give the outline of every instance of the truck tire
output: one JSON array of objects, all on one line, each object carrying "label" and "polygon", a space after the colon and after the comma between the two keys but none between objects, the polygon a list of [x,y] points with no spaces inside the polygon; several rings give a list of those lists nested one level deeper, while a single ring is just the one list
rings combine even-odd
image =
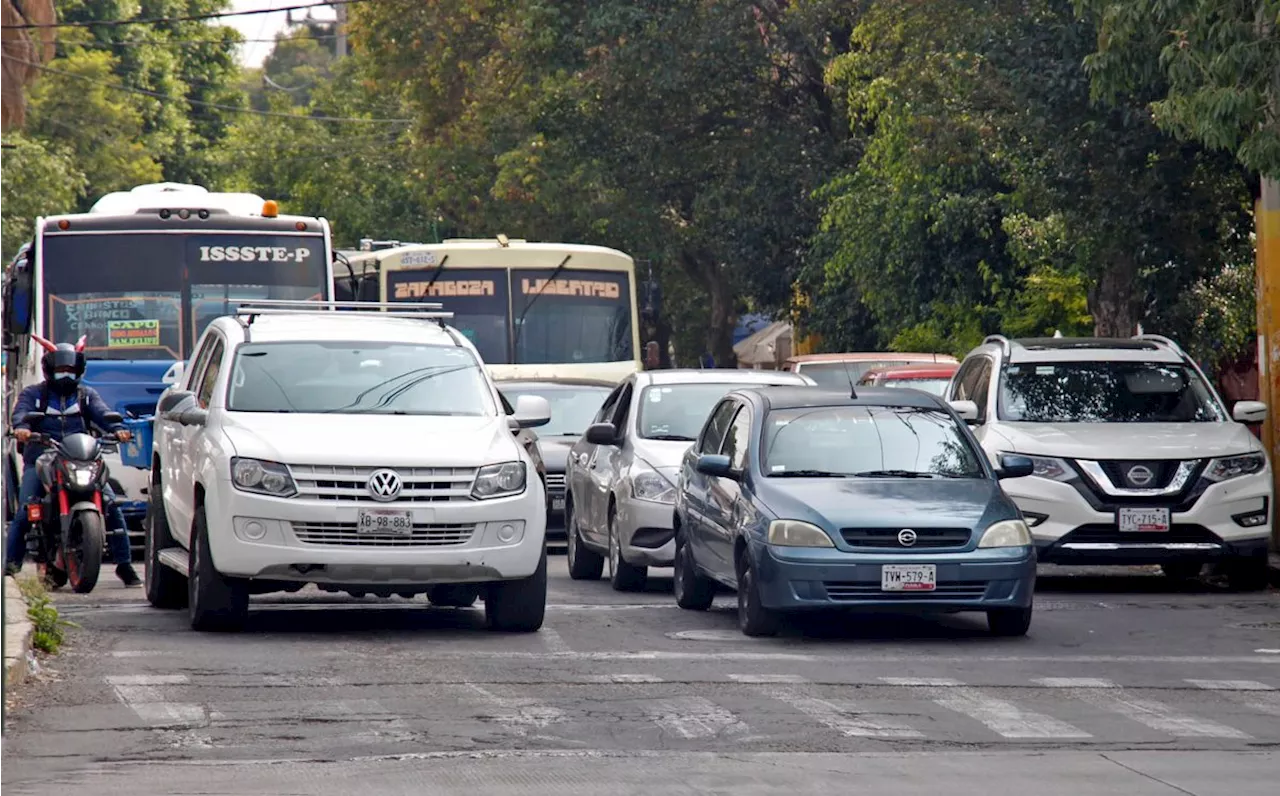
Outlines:
[{"label": "truck tire", "polygon": [[205,508],[199,507],[194,521],[189,558],[188,595],[188,610],[192,628],[199,631],[217,631],[232,632],[240,630],[246,622],[248,614],[248,593],[244,585],[236,580],[222,575],[215,568],[210,549]]},{"label": "truck tire", "polygon": [[547,557],[544,545],[537,568],[531,576],[519,580],[503,581],[491,584],[485,599],[486,621],[490,629],[508,632],[533,632],[540,629],[544,621],[547,591]]},{"label": "truck tire", "polygon": [[167,519],[162,499],[159,495],[160,486],[154,483],[148,493],[148,509],[144,524],[145,533],[144,552],[145,557],[144,582],[146,597],[152,606],[162,609],[179,609],[187,606],[188,599],[187,583],[181,574],[160,563],[159,554],[161,550],[176,546]]}]

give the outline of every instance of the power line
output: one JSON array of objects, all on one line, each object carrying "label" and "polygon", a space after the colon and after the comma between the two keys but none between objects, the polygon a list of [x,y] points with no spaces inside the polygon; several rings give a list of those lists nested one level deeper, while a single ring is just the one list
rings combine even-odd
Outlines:
[{"label": "power line", "polygon": [[123,92],[146,96],[161,100],[178,103],[185,102],[189,105],[252,115],[287,119],[299,121],[380,124],[410,124],[412,119],[389,119],[300,115],[281,112],[264,111],[180,97],[105,81],[46,66],[5,54],[0,54],[3,58],[41,71],[64,76]]},{"label": "power line", "polygon": [[141,47],[189,47],[250,44],[257,43],[277,43],[295,41],[328,41],[338,38],[337,34],[326,34],[315,36],[285,36],[281,38],[253,38],[234,40],[199,38],[169,38],[157,40],[67,42],[60,40],[56,42],[57,46],[66,50],[77,48],[90,48],[103,49]]},{"label": "power line", "polygon": [[0,26],[5,30],[70,28],[111,27],[146,24],[155,24],[196,21],[302,10],[320,7],[329,7],[367,2],[370,0],[328,0],[328,1],[274,8],[169,17],[96,21],[41,23],[30,23]]}]

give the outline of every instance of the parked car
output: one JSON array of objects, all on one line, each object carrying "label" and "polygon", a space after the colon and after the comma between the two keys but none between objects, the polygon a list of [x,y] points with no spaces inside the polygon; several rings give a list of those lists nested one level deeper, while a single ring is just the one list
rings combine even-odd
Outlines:
[{"label": "parked car", "polygon": [[548,500],[547,539],[564,538],[565,478],[567,460],[570,449],[583,434],[616,384],[605,380],[567,379],[511,380],[498,381],[497,385],[508,405],[513,406],[521,395],[534,395],[549,401],[551,421],[537,430],[536,435],[538,449],[544,468]]},{"label": "parked car", "polygon": [[1237,589],[1264,589],[1268,579],[1267,552],[1274,502],[1271,469],[1261,444],[1243,424],[1262,421],[1267,406],[1250,400],[1234,404],[1234,421],[1197,365],[1172,340],[1150,334],[1130,339],[1051,338],[1012,340],[993,335],[967,356],[948,389],[951,401],[971,402],[973,432],[993,460],[1003,453],[1019,453],[1033,459],[1033,475],[1004,482],[1005,488],[1025,514],[1042,561],[1060,564],[1160,564],[1171,578],[1195,577],[1206,563],[1219,562]]},{"label": "parked car", "polygon": [[321,309],[276,309],[269,314],[217,318],[203,332],[182,382],[163,393],[157,405],[146,535],[146,597],[156,608],[188,607],[191,625],[198,630],[235,629],[245,623],[250,594],[297,590],[310,583],[324,590],[385,596],[425,594],[436,605],[469,606],[482,594],[489,626],[499,630],[534,631],[542,625],[546,600],[545,493],[528,454],[510,432],[549,422],[546,400],[523,395],[508,416],[474,346],[437,316],[403,317],[407,312],[332,312]]},{"label": "parked car", "polygon": [[956,359],[950,355],[926,353],[878,352],[848,352],[842,353],[799,355],[791,357],[784,363],[783,370],[808,376],[824,389],[847,390],[851,384],[856,384],[863,374],[871,369],[919,363],[956,363]]},{"label": "parked car", "polygon": [[857,382],[857,385],[896,388],[905,388],[921,390],[939,396],[944,396],[953,375],[959,367],[958,363],[930,363],[879,367],[866,371]]},{"label": "parked car", "polygon": [[901,390],[865,388],[856,395],[789,388],[735,390],[719,402],[681,464],[676,501],[675,597],[682,609],[707,610],[718,583],[737,590],[739,627],[747,636],[774,635],[788,612],[827,608],[933,611],[985,611],[991,631],[1000,635],[1025,635],[1032,617],[1036,562],[1030,534],[1015,504],[1003,493],[996,478],[1030,474],[1032,463],[1024,458],[1006,454],[998,471],[992,467],[960,417],[935,396]]},{"label": "parked car", "polygon": [[725,393],[739,387],[777,384],[813,387],[813,381],[802,375],[773,371],[714,369],[676,369],[635,373],[619,384],[606,399],[584,435],[570,450],[567,470],[569,494],[566,501],[567,552],[570,576],[575,580],[599,579],[607,559],[612,588],[622,591],[643,589],[649,566],[671,567],[674,555],[672,516],[676,477],[681,457],[699,432],[709,411]]}]

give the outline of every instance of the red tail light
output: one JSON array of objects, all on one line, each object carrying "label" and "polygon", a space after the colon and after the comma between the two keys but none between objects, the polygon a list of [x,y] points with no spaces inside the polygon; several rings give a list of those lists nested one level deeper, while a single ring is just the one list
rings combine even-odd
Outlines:
[{"label": "red tail light", "polygon": [[38,522],[42,520],[42,507],[40,504],[35,503],[27,505],[27,510],[28,520],[31,522]]}]

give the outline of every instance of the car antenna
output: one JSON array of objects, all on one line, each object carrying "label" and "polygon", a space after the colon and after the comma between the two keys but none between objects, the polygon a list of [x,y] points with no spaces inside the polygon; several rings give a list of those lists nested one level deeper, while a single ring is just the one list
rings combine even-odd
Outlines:
[{"label": "car antenna", "polygon": [[850,399],[858,399],[853,378],[849,366],[848,361],[844,360],[842,363],[850,388]]}]

